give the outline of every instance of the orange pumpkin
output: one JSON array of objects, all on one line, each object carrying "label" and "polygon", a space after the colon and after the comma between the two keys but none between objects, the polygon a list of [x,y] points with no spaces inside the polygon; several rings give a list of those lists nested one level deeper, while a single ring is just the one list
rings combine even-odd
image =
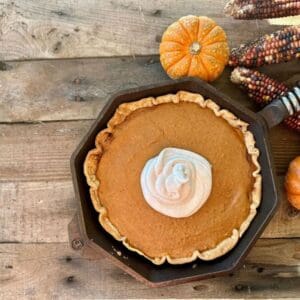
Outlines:
[{"label": "orange pumpkin", "polygon": [[288,171],[286,177],[285,184],[287,195],[288,200],[291,204],[292,205],[299,210],[300,210],[300,156],[298,156],[290,163]]},{"label": "orange pumpkin", "polygon": [[178,78],[186,76],[198,77],[206,81],[213,81],[223,72],[224,68],[228,61],[229,55],[229,49],[226,35],[223,29],[219,26],[210,18],[202,16],[201,17],[189,15],[181,18],[177,21],[169,26],[162,36],[162,40],[160,46],[160,60],[164,69],[171,78]]}]

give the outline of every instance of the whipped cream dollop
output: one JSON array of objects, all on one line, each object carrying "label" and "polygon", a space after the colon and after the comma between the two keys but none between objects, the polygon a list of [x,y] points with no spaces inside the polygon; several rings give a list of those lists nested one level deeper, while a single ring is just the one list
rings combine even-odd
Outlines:
[{"label": "whipped cream dollop", "polygon": [[181,218],[190,216],[200,209],[206,201],[211,193],[212,183],[212,176],[211,165],[205,158],[198,154],[187,150],[175,148],[165,148],[155,157],[147,161],[141,173],[141,186],[144,197],[148,204],[154,209],[164,215],[176,218]]}]

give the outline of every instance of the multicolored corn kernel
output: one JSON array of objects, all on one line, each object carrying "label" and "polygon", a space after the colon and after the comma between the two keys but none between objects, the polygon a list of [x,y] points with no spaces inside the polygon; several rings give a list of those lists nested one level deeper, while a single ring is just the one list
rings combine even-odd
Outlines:
[{"label": "multicolored corn kernel", "polygon": [[291,116],[284,120],[284,123],[290,128],[300,133],[300,112],[296,113],[295,115]]},{"label": "multicolored corn kernel", "polygon": [[249,97],[255,101],[255,102],[264,106],[270,102],[275,98],[277,98],[283,95],[289,91],[286,85],[277,81],[258,71],[242,67],[238,67],[233,70],[231,77],[231,81],[236,84],[238,84],[244,88],[247,92]]},{"label": "multicolored corn kernel", "polygon": [[228,65],[233,66],[257,67],[268,64],[272,64],[289,61],[293,59],[300,58],[300,26],[291,26],[284,29],[274,32],[275,33],[265,35],[251,42],[244,44],[237,48],[233,48],[231,52]]},{"label": "multicolored corn kernel", "polygon": [[226,14],[231,16],[236,19],[263,19],[284,17],[291,16],[300,15],[300,0],[230,0],[226,5],[224,9]]},{"label": "multicolored corn kernel", "polygon": [[[284,84],[277,81],[258,71],[242,67],[238,67],[233,70],[231,77],[231,81],[241,87],[247,92],[248,96],[261,106],[265,106],[272,101],[286,94],[290,89]],[[300,111],[284,120],[284,123],[290,128],[300,132]]]}]

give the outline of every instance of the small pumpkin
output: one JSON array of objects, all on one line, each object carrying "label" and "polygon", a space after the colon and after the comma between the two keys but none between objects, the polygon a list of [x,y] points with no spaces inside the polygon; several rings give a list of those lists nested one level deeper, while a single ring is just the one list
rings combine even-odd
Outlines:
[{"label": "small pumpkin", "polygon": [[206,81],[212,81],[219,77],[228,61],[229,57],[229,49],[226,35],[223,29],[219,26],[210,18],[203,16],[196,16],[190,15],[181,18],[169,26],[162,36],[162,40],[160,46],[160,60],[163,68],[172,79],[188,76],[193,77],[198,77]]},{"label": "small pumpkin", "polygon": [[293,206],[299,210],[300,210],[300,156],[298,156],[290,163],[288,171],[286,176],[285,185],[288,200],[291,204]]}]

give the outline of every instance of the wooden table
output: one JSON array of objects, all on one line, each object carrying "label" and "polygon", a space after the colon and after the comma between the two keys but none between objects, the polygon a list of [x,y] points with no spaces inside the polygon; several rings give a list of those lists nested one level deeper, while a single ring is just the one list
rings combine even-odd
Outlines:
[{"label": "wooden table", "polygon": [[[278,27],[269,25],[267,21],[235,21],[223,15],[224,0],[210,1],[166,1],[126,1],[95,1],[58,1],[52,0],[12,1],[0,0],[0,7],[0,190],[0,299],[113,298],[204,298],[217,297],[252,298],[300,297],[300,214],[288,205],[283,188],[283,180],[289,161],[300,153],[300,136],[282,126],[272,129],[270,133],[273,153],[281,191],[281,205],[275,216],[247,258],[244,266],[232,276],[190,283],[168,288],[150,289],[137,282],[105,259],[84,259],[68,247],[67,225],[75,213],[75,205],[69,165],[70,155],[105,103],[107,96],[121,89],[157,82],[167,78],[160,65],[157,53],[161,35],[166,26],[181,16],[189,14],[209,15],[225,28],[232,46],[265,33],[275,31]],[[264,71],[275,78],[293,84],[299,77],[299,60],[287,64],[265,67]],[[230,70],[226,69],[222,77],[213,84],[222,91],[231,96],[233,102],[239,102],[254,109],[247,97],[229,81]]]}]

